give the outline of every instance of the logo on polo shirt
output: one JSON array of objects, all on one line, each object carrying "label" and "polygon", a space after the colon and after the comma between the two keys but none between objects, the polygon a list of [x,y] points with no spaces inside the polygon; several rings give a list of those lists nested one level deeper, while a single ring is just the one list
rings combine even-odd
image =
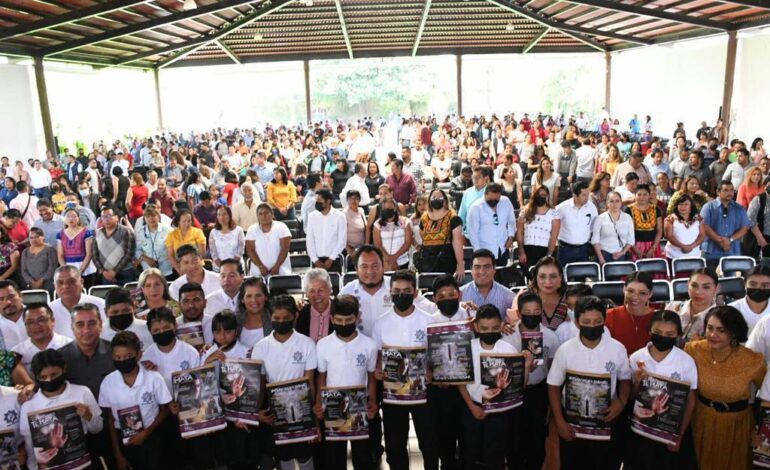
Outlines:
[{"label": "logo on polo shirt", "polygon": [[675,372],[671,374],[671,378],[675,380],[681,380],[681,375],[677,372]]},{"label": "logo on polo shirt", "polygon": [[420,342],[424,342],[426,338],[426,335],[425,330],[420,329],[415,331],[415,341]]},{"label": "logo on polo shirt", "polygon": [[4,418],[5,424],[10,426],[15,425],[18,421],[19,417],[17,412],[15,411],[17,410],[9,410],[5,413]]},{"label": "logo on polo shirt", "polygon": [[614,372],[616,368],[616,364],[612,361],[608,361],[605,365],[605,369],[608,373],[612,373]]},{"label": "logo on polo shirt", "polygon": [[186,370],[190,368],[190,364],[189,361],[185,360],[179,364],[180,371],[181,370]]},{"label": "logo on polo shirt", "polygon": [[296,351],[293,355],[293,360],[295,364],[304,362],[303,361],[303,353],[300,351]]},{"label": "logo on polo shirt", "polygon": [[154,402],[154,398],[152,392],[147,391],[142,394],[141,398],[142,400],[142,404],[146,405],[151,404]]},{"label": "logo on polo shirt", "polygon": [[356,364],[358,367],[362,367],[366,365],[366,358],[365,354],[361,353],[357,356],[356,360]]}]

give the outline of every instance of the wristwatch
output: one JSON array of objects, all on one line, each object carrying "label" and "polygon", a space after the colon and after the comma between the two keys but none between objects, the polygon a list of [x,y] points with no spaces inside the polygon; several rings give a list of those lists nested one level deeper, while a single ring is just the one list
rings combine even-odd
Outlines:
[{"label": "wristwatch", "polygon": [[731,243],[735,240],[731,237],[728,239],[730,243]]}]

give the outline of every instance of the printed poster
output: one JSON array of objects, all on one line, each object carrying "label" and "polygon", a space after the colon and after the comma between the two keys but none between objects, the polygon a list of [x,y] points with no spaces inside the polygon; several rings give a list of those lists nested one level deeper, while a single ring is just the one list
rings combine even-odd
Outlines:
[{"label": "printed poster", "polygon": [[382,346],[382,366],[385,377],[383,388],[383,402],[398,405],[408,405],[423,404],[427,402],[427,380],[426,376],[427,350],[423,347],[404,347]]},{"label": "printed poster", "polygon": [[522,354],[502,353],[492,353],[488,354],[482,353],[480,357],[480,364],[481,384],[486,387],[482,392],[482,407],[486,413],[499,413],[519,407],[523,404],[524,394],[525,366],[525,359]]},{"label": "printed poster", "polygon": [[42,410],[28,414],[29,426],[36,460],[39,468],[51,470],[76,470],[86,468],[91,465],[90,455],[86,444],[85,431],[80,417],[77,413],[75,403]]},{"label": "printed poster", "polygon": [[267,385],[271,408],[275,416],[275,420],[272,427],[276,445],[282,445],[315,440],[319,435],[318,429],[312,409],[312,403],[309,383],[307,377],[295,380],[275,383]]},{"label": "printed poster", "polygon": [[127,444],[130,438],[142,431],[144,428],[140,407],[137,405],[129,408],[118,410],[119,424],[123,440],[123,444]]},{"label": "printed poster", "polygon": [[564,391],[564,412],[566,421],[575,430],[577,438],[592,440],[609,440],[611,432],[609,425],[602,420],[604,412],[609,408],[611,400],[611,374],[591,374],[567,370]]},{"label": "printed poster", "polygon": [[691,386],[689,383],[654,374],[649,374],[641,381],[638,394],[635,399],[631,424],[631,429],[636,433],[647,438],[666,444],[675,444],[678,440],[686,409]]},{"label": "printed poster", "polygon": [[757,424],[758,428],[756,436],[753,440],[753,461],[754,465],[764,468],[770,468],[770,404],[763,403],[760,409],[760,416]]},{"label": "printed poster", "polygon": [[544,357],[543,334],[541,331],[520,331],[521,341],[521,351],[529,351],[532,355],[534,364],[539,367],[544,364]]},{"label": "printed poster", "polygon": [[249,425],[258,426],[259,407],[262,389],[262,379],[263,365],[261,361],[242,359],[228,359],[224,361],[217,361],[220,366],[220,387],[221,395],[225,408],[225,416],[227,421],[235,421],[239,420]]},{"label": "printed poster", "polygon": [[224,412],[219,393],[219,386],[218,367],[212,363],[201,367],[172,373],[173,396],[179,407],[179,425],[182,438],[189,438],[222,430],[226,427]]},{"label": "printed poster", "polygon": [[432,376],[432,384],[448,384],[455,385],[473,383],[474,379],[471,346],[471,342],[474,338],[474,333],[471,326],[472,321],[460,321],[456,322],[446,322],[432,324],[427,327],[428,337],[428,354]]},{"label": "printed poster", "polygon": [[321,396],[324,413],[325,437],[327,441],[360,440],[369,438],[367,411],[368,394],[365,386],[354,387],[322,388]]},{"label": "printed poster", "polygon": [[203,326],[201,322],[186,322],[178,325],[176,329],[176,337],[182,341],[194,347],[199,351],[204,345],[204,339]]},{"label": "printed poster", "polygon": [[21,441],[17,436],[14,429],[2,429],[0,432],[0,470],[19,470],[20,468],[18,461],[18,448]]}]

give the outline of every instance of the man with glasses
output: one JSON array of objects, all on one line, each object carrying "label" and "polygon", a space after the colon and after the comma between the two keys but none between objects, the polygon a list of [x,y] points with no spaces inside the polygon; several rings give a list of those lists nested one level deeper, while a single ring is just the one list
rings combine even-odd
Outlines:
[{"label": "man with glasses", "polygon": [[132,262],[135,246],[135,239],[132,231],[119,223],[116,207],[109,202],[102,207],[101,218],[103,226],[96,231],[93,261],[101,275],[103,285],[115,284],[121,286],[126,283],[134,281],[136,277]]},{"label": "man with glasses", "polygon": [[744,207],[734,201],[734,186],[732,182],[725,180],[719,184],[718,193],[718,198],[706,203],[701,210],[701,215],[707,238],[703,243],[702,248],[703,255],[707,262],[707,266],[713,269],[717,268],[720,259],[724,256],[736,256],[741,254],[740,240],[748,231],[751,225]]},{"label": "man with glasses", "polygon": [[495,266],[507,266],[509,258],[509,251],[513,244],[516,228],[516,221],[513,206],[508,197],[502,198],[502,186],[498,183],[489,183],[485,189],[484,198],[476,201],[471,207],[468,214],[468,236],[475,252],[482,249],[490,251],[495,257]]},{"label": "man with glasses", "polygon": [[48,349],[59,349],[72,341],[72,338],[58,334],[54,332],[54,319],[53,312],[46,303],[31,303],[26,308],[23,315],[24,323],[29,338],[12,348],[12,351],[20,355],[23,366],[31,373],[30,366],[33,356],[39,352]]},{"label": "man with glasses", "polygon": [[65,265],[58,268],[54,274],[54,285],[57,298],[50,305],[54,315],[55,322],[54,331],[62,335],[71,337],[73,333],[72,326],[72,314],[73,310],[78,304],[85,303],[93,305],[99,312],[102,320],[106,320],[106,316],[104,312],[104,300],[98,297],[92,296],[84,293],[84,288],[83,281],[80,270],[76,267],[71,265]]},{"label": "man with glasses", "polygon": [[472,262],[471,271],[473,282],[467,284],[461,287],[461,298],[474,310],[483,305],[487,304],[491,304],[497,307],[503,316],[513,303],[514,295],[510,290],[494,280],[495,272],[495,259],[493,253],[485,249],[475,250],[472,256]]}]

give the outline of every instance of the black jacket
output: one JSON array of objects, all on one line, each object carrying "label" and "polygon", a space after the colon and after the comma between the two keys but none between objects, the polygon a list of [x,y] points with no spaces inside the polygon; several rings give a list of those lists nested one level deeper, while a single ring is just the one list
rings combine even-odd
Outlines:
[{"label": "black jacket", "polygon": [[[310,313],[311,306],[308,302],[300,311],[297,319],[295,325],[295,330],[303,335],[310,336],[311,311]],[[330,320],[328,329],[327,334],[331,334],[333,330]]]}]

